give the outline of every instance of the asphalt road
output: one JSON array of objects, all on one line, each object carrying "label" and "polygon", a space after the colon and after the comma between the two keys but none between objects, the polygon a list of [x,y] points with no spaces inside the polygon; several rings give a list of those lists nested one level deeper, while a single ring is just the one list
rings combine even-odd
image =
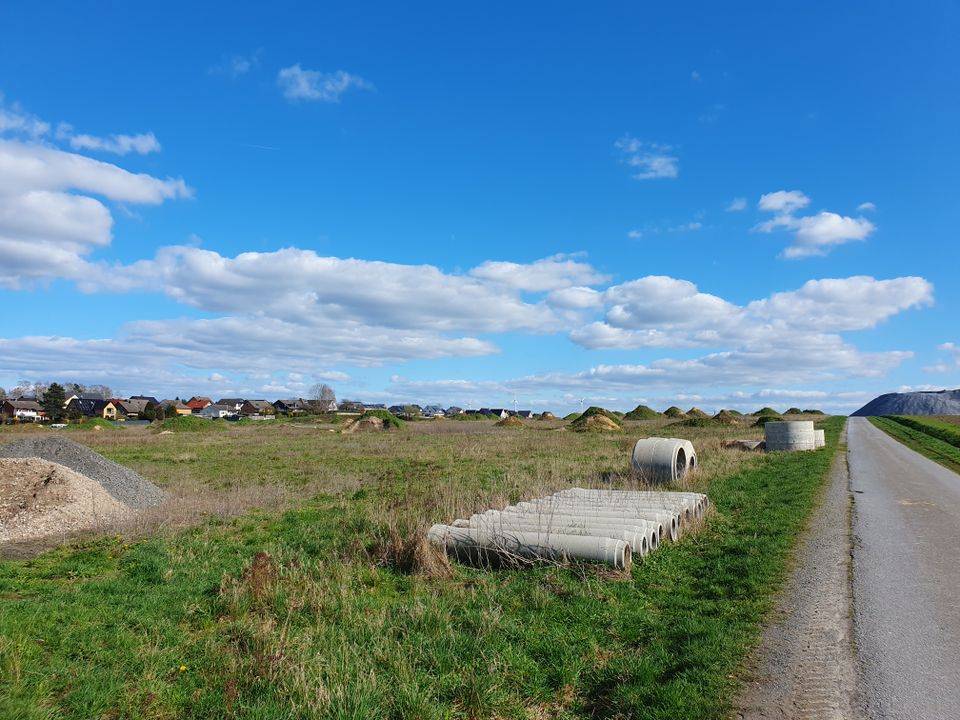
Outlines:
[{"label": "asphalt road", "polygon": [[869,718],[903,718],[931,720],[960,718],[960,476],[912,451],[871,425],[865,418],[852,417],[848,425],[850,487],[853,493],[853,561],[854,631],[861,668],[865,708]]}]

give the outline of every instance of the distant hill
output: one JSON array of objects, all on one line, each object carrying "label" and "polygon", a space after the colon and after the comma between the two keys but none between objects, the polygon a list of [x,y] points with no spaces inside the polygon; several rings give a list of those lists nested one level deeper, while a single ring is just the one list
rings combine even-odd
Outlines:
[{"label": "distant hill", "polygon": [[919,416],[930,415],[960,415],[960,389],[931,392],[891,393],[882,395],[874,399],[852,414],[854,416],[913,415]]}]

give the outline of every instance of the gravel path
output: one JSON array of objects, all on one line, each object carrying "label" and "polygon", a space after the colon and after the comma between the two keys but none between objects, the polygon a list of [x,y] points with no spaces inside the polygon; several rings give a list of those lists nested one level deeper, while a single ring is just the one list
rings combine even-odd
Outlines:
[{"label": "gravel path", "polygon": [[161,505],[168,498],[166,493],[134,471],[109,460],[80,444],[59,436],[43,436],[23,438],[0,446],[0,458],[37,458],[58,464],[96,481],[115,499],[133,509],[139,509]]},{"label": "gravel path", "polygon": [[831,474],[831,481],[813,514],[793,558],[795,568],[784,590],[773,619],[754,657],[753,671],[734,717],[750,720],[857,719],[864,717],[858,690],[858,669],[853,648],[852,592],[850,580],[851,548],[849,484],[845,453],[838,453]]}]

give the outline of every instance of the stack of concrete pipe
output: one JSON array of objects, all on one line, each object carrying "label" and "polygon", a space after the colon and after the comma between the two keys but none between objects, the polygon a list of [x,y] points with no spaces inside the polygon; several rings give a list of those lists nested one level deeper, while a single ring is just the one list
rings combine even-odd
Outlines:
[{"label": "stack of concrete pipe", "polygon": [[771,421],[764,424],[765,438],[765,448],[768,452],[773,451],[798,451],[813,450],[824,445],[818,445],[817,435],[812,421]]},{"label": "stack of concrete pipe", "polygon": [[667,540],[677,540],[692,522],[702,517],[709,503],[704,494],[655,491],[592,490],[573,488],[549,496],[456,520],[452,525],[434,525],[429,532],[429,540],[455,557],[473,562],[486,562],[516,559],[577,560],[599,561],[620,569],[629,569],[632,555],[645,556]]},{"label": "stack of concrete pipe", "polygon": [[644,481],[657,483],[676,482],[697,466],[697,454],[691,442],[682,438],[641,438],[635,445],[632,456],[632,468]]},{"label": "stack of concrete pipe", "polygon": [[825,438],[825,431],[821,429],[815,429],[815,448],[821,448],[826,446]]}]

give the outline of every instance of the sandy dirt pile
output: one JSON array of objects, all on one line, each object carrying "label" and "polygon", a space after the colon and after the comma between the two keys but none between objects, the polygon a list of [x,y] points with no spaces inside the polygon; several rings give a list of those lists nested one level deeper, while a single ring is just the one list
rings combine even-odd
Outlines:
[{"label": "sandy dirt pile", "polygon": [[0,459],[0,542],[14,542],[59,535],[67,535],[100,527],[127,518],[133,511],[128,506],[111,496],[100,483],[61,465],[36,458],[16,459]]}]

